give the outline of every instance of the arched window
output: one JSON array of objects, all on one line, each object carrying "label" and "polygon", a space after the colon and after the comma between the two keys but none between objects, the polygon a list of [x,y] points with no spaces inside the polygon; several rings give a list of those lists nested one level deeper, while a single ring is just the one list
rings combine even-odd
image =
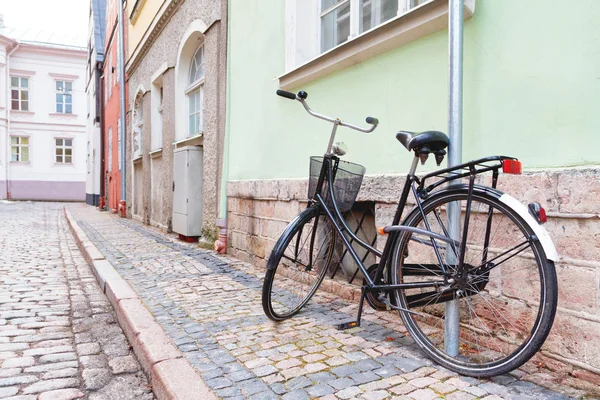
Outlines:
[{"label": "arched window", "polygon": [[202,45],[196,51],[191,61],[188,82],[185,92],[187,98],[188,108],[188,126],[187,133],[188,137],[195,136],[203,132],[203,110],[204,106],[203,102],[204,98],[204,50]]},{"label": "arched window", "polygon": [[143,119],[143,97],[142,93],[138,93],[135,100],[134,105],[133,118],[132,141],[133,157],[134,159],[142,156],[142,141]]}]

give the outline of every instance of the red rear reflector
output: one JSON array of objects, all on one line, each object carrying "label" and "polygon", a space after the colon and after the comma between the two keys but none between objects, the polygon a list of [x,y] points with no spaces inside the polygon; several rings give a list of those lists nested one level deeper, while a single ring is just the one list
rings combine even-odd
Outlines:
[{"label": "red rear reflector", "polygon": [[504,173],[513,174],[521,174],[522,172],[522,164],[520,161],[516,160],[505,159],[502,163],[503,165],[503,171]]},{"label": "red rear reflector", "polygon": [[544,208],[542,207],[541,206],[538,212],[538,218],[540,223],[546,223],[547,221],[547,216]]},{"label": "red rear reflector", "polygon": [[528,206],[530,214],[541,224],[546,223],[547,221],[547,216],[545,210],[540,204],[536,202],[531,202]]}]

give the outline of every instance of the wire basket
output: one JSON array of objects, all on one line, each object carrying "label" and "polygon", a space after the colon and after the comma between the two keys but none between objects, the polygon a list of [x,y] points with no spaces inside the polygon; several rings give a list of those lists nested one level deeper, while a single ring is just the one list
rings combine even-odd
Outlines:
[{"label": "wire basket", "polygon": [[[366,169],[364,166],[346,161],[337,160],[337,170],[335,169],[336,163],[333,164],[334,170],[334,179],[333,186],[336,203],[341,213],[343,213],[351,209],[359,192]],[[308,190],[308,199],[314,198],[319,178],[323,163],[323,156],[312,156],[310,159],[310,170]],[[327,173],[321,194],[329,208],[334,206],[329,191],[329,186],[327,182]]]}]

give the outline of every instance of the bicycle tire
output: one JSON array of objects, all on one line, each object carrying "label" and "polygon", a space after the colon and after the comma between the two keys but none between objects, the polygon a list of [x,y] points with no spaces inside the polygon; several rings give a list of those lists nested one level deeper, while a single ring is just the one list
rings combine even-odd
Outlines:
[{"label": "bicycle tire", "polygon": [[[305,306],[315,293],[323,280],[333,256],[335,245],[335,233],[329,221],[320,211],[320,207],[315,205],[305,210],[289,224],[277,242],[268,260],[262,292],[262,304],[266,316],[273,321],[279,321],[287,319],[298,313]],[[313,254],[312,264],[309,255]],[[315,232],[315,220],[317,229]]]},{"label": "bicycle tire", "polygon": [[[426,354],[440,365],[463,375],[478,377],[488,377],[506,373],[524,364],[539,350],[550,332],[556,311],[558,290],[554,263],[547,259],[543,248],[530,227],[517,212],[499,200],[500,191],[476,189],[472,196],[473,207],[468,228],[465,261],[472,269],[463,282],[462,296],[457,296],[458,289],[403,289],[394,292],[397,304],[421,315],[399,311],[408,332]],[[441,271],[432,269],[433,246],[425,245],[419,237],[406,233],[399,238],[393,254],[391,275],[392,283],[416,282],[426,276],[440,275]],[[441,191],[427,199],[422,204],[426,220],[416,208],[407,216],[403,225],[424,228],[427,219],[432,231],[443,231],[444,218],[440,218],[451,202],[467,202],[468,192],[465,187]],[[444,348],[445,302],[436,303],[445,299],[458,299],[460,324],[458,355],[449,354]],[[522,235],[523,251],[510,258],[511,252],[507,251],[515,243],[519,243],[521,238],[517,239],[519,231]],[[485,221],[483,237],[489,236],[488,247],[484,243],[474,225]],[[442,252],[446,261],[457,255],[449,244]],[[496,259],[495,267],[485,273],[481,267]],[[464,210],[461,214],[460,237],[462,241]],[[492,217],[489,226],[485,216],[489,217],[491,208]],[[453,265],[444,263],[447,270],[451,271]],[[480,249],[476,245],[477,240],[481,241]],[[426,247],[430,248],[429,254],[425,254]],[[479,204],[484,206],[476,211]]]}]

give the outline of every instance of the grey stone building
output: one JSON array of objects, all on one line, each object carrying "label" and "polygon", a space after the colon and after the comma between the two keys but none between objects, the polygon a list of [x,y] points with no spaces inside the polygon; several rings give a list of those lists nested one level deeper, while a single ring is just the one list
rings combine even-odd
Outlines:
[{"label": "grey stone building", "polygon": [[[225,126],[227,47],[227,0],[166,0],[162,2],[131,2],[127,11],[129,19],[128,34],[129,51],[126,72],[128,80],[127,147],[127,215],[167,231],[172,229],[174,202],[186,202],[185,207],[196,210],[202,217],[198,227],[205,239],[213,239],[219,208]],[[201,180],[192,190],[197,192],[195,199],[177,199],[174,181],[174,156],[181,148],[201,149],[200,165],[190,165],[186,173]]]}]

